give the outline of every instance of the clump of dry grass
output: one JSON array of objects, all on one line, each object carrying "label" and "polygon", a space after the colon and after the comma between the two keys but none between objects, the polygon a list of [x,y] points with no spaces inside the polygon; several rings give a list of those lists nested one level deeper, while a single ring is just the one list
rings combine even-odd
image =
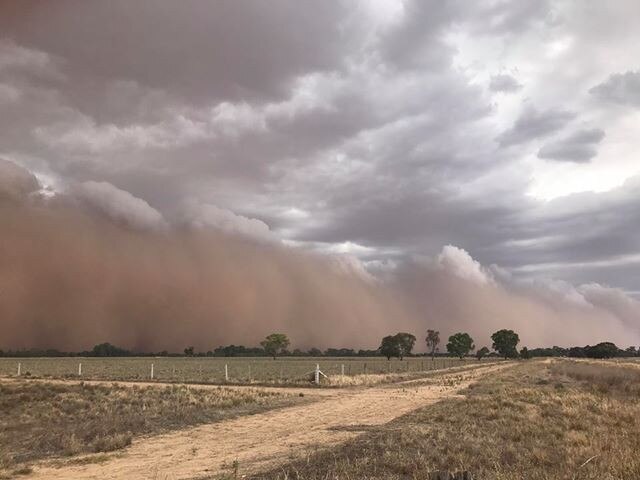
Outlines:
[{"label": "clump of dry grass", "polygon": [[425,408],[396,420],[331,451],[319,453],[253,478],[276,479],[428,479],[432,471],[470,471],[479,480],[640,479],[640,437],[637,433],[640,426],[640,404],[635,396],[626,394],[624,382],[614,382],[607,393],[591,384],[619,374],[608,371],[595,374],[592,380],[580,380],[568,374],[574,367],[530,361],[483,378],[467,390],[465,398],[453,398]]},{"label": "clump of dry grass", "polygon": [[136,435],[181,428],[190,425],[213,422],[239,415],[251,413],[293,403],[296,397],[255,389],[228,389],[223,387],[203,389],[180,386],[156,387],[132,387],[78,384],[59,384],[39,382],[7,382],[0,385],[0,473],[9,471],[37,459],[54,456],[70,456],[84,453],[109,452],[129,446]]}]

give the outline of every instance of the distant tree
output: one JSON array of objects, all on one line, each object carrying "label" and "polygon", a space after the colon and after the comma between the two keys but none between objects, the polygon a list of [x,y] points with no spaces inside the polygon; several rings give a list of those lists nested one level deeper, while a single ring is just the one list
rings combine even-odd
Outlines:
[{"label": "distant tree", "polygon": [[277,355],[285,352],[290,343],[287,335],[280,333],[272,333],[265,338],[260,344],[264,348],[265,352],[269,355],[275,360]]},{"label": "distant tree", "polygon": [[127,356],[131,353],[125,349],[115,346],[109,343],[103,343],[94,346],[91,352],[92,356],[104,357],[123,356]]},{"label": "distant tree", "polygon": [[400,348],[395,335],[390,335],[384,337],[381,342],[379,349],[380,353],[384,356],[389,360],[393,357],[400,357]]},{"label": "distant tree", "polygon": [[468,333],[460,332],[449,337],[449,342],[446,346],[448,352],[459,357],[461,359],[476,347],[473,345],[473,340]]},{"label": "distant tree", "polygon": [[631,346],[626,349],[625,350],[625,356],[634,357],[638,355],[638,352],[634,346]]},{"label": "distant tree", "polygon": [[504,359],[517,357],[518,353],[516,348],[519,341],[519,335],[512,330],[503,329],[494,333],[491,337],[493,341],[492,348],[505,358]]},{"label": "distant tree", "polygon": [[194,354],[194,348],[195,347],[191,346],[184,349],[184,354],[187,356],[193,356]]},{"label": "distant tree", "polygon": [[520,357],[525,360],[527,360],[531,358],[531,356],[527,347],[525,345],[520,351]]},{"label": "distant tree", "polygon": [[439,331],[428,329],[427,332],[426,343],[428,352],[431,356],[433,361],[438,346],[440,342]]},{"label": "distant tree", "polygon": [[395,336],[399,349],[400,360],[403,360],[404,356],[410,355],[416,341],[416,337],[410,333],[402,332],[398,332]]},{"label": "distant tree", "polygon": [[309,356],[315,357],[322,356],[322,352],[320,349],[316,348],[312,348],[307,352]]},{"label": "distant tree", "polygon": [[600,359],[607,358],[612,358],[618,355],[620,351],[616,345],[610,342],[602,342],[594,346],[588,346],[584,347],[585,355],[590,358],[596,358]]},{"label": "distant tree", "polygon": [[490,350],[485,346],[484,346],[477,351],[476,354],[477,359],[480,360],[484,357],[488,355],[490,352]]}]

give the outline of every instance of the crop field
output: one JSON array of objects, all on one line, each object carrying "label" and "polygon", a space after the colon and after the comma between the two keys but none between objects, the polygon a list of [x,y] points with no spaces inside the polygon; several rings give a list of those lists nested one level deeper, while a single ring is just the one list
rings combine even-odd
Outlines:
[{"label": "crop field", "polygon": [[[329,377],[351,376],[404,373],[415,374],[428,371],[473,364],[476,360],[463,360],[448,358],[435,359],[416,357],[388,361],[382,357],[306,358],[285,357],[274,360],[269,358],[211,357],[154,357],[98,358],[60,358],[0,358],[0,376],[17,376],[19,367],[21,376],[36,378],[79,378],[95,380],[125,380],[134,381],[151,380],[153,364],[153,380],[164,382],[205,383],[229,383],[240,384],[255,383],[300,384],[308,383],[316,366],[319,365],[322,372]],[[225,377],[225,365],[228,376],[228,382]]]}]

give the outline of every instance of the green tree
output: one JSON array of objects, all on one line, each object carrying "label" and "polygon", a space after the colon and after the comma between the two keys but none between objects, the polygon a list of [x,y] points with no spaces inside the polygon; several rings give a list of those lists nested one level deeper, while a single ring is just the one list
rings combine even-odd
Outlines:
[{"label": "green tree", "polygon": [[473,340],[468,333],[459,332],[449,337],[449,342],[446,346],[448,352],[459,357],[461,359],[476,347],[473,345]]},{"label": "green tree", "polygon": [[476,353],[476,356],[478,360],[480,360],[484,357],[488,355],[490,352],[490,350],[485,346],[481,347]]},{"label": "green tree", "polygon": [[400,361],[406,356],[410,354],[414,346],[416,341],[416,337],[409,333],[404,332],[400,332],[395,335],[396,342],[398,343],[399,355]]},{"label": "green tree", "polygon": [[272,333],[265,338],[265,340],[261,341],[260,344],[264,349],[267,354],[271,356],[275,360],[277,355],[284,352],[290,344],[290,340],[288,338],[286,334],[278,333]]},{"label": "green tree", "polygon": [[520,357],[525,360],[527,360],[531,358],[531,354],[529,352],[527,347],[525,345],[520,351]]},{"label": "green tree", "polygon": [[384,337],[381,342],[379,349],[380,353],[384,356],[389,360],[393,357],[400,357],[400,347],[397,339],[395,335],[390,335]]},{"label": "green tree", "polygon": [[193,356],[194,354],[194,348],[195,347],[191,346],[184,349],[184,354],[187,356]]},{"label": "green tree", "polygon": [[428,329],[427,334],[426,341],[427,349],[433,360],[435,356],[435,353],[440,342],[439,331]]},{"label": "green tree", "polygon": [[493,341],[492,348],[505,358],[515,358],[518,354],[516,347],[519,342],[519,338],[518,334],[511,330],[503,329],[494,333],[491,337]]}]

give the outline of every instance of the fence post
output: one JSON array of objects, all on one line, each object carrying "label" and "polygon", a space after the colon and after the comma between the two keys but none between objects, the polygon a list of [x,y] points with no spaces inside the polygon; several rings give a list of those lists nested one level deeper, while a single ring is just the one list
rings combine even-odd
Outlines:
[{"label": "fence post", "polygon": [[18,363],[17,372],[17,376],[20,376],[21,374],[21,363]]},{"label": "fence post", "polygon": [[251,381],[251,364],[249,364],[248,367],[248,379],[250,383]]},{"label": "fence post", "polygon": [[78,376],[82,376],[82,365],[83,364],[79,363],[78,368]]},{"label": "fence post", "polygon": [[320,369],[319,364],[316,364],[315,372],[315,378],[314,378],[316,386],[317,385],[319,385],[320,381]]},{"label": "fence post", "polygon": [[225,375],[225,381],[227,382],[229,381],[228,368],[228,364],[225,364],[225,369],[224,367]]},{"label": "fence post", "polygon": [[150,377],[153,381],[154,377],[154,365],[152,362],[151,367],[150,373]]},{"label": "fence post", "polygon": [[344,377],[345,375],[345,371],[344,364],[341,364],[341,376]]},{"label": "fence post", "polygon": [[365,362],[363,366],[363,374],[366,374],[367,370],[367,363]]}]

